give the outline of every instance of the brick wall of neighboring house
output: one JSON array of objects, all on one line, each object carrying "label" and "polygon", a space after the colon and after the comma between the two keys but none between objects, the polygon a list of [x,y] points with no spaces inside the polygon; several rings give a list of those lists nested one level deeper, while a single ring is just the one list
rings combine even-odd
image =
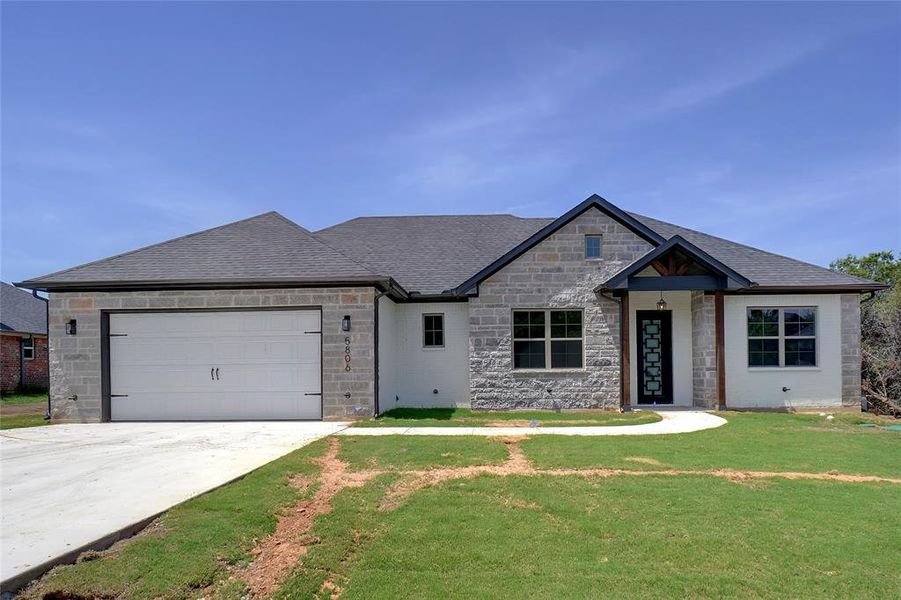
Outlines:
[{"label": "brick wall of neighboring house", "polygon": [[[620,307],[619,302],[594,294],[595,287],[649,251],[653,246],[596,208],[582,214],[479,285],[479,296],[470,299],[470,382],[472,407],[481,409],[548,408],[593,408],[618,406],[620,399]],[[512,309],[577,308],[584,310],[584,368],[572,370],[523,371],[512,369]],[[585,234],[602,234],[602,255],[600,260],[585,260]]]},{"label": "brick wall of neighboring house", "polygon": [[[374,288],[370,287],[340,288],[114,292],[70,292],[50,294],[50,329],[51,403],[53,420],[84,422],[101,421],[101,343],[100,334],[101,310],[247,308],[267,307],[322,306],[322,375],[323,415],[326,419],[373,413],[375,384],[374,327]],[[345,337],[350,337],[353,351],[353,370],[345,371]],[[65,323],[71,319],[77,319],[77,335],[65,335]],[[341,332],[342,315],[350,315],[353,325],[350,333]],[[77,402],[69,399],[77,394]]]},{"label": "brick wall of neighboring house", "polygon": [[48,378],[48,346],[46,337],[35,337],[33,360],[24,360],[24,377],[20,377],[20,348],[22,337],[18,335],[1,335],[0,340],[0,391],[7,393],[17,391],[22,385],[37,388],[46,389],[49,383]]}]

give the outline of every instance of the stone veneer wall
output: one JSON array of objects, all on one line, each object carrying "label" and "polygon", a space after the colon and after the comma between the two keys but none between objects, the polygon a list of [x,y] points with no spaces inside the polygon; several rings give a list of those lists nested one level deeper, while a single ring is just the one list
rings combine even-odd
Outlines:
[{"label": "stone veneer wall", "polygon": [[856,294],[843,294],[841,298],[841,352],[842,374],[842,404],[846,406],[855,406],[860,404],[861,393],[861,351],[860,347],[861,325],[860,296]]},{"label": "stone veneer wall", "polygon": [[[318,305],[322,307],[323,380],[323,418],[337,418],[356,414],[371,415],[374,409],[374,289],[370,287],[342,288],[111,292],[70,292],[50,294],[50,389],[53,420],[76,422],[100,421],[101,417],[101,354],[100,321],[101,310],[142,309],[169,309],[286,307]],[[345,371],[345,337],[349,334],[341,331],[342,315],[351,315],[351,372]],[[65,334],[65,323],[70,319],[77,319],[77,334],[73,336]],[[77,394],[77,401],[69,399]]]},{"label": "stone veneer wall", "polygon": [[717,378],[716,361],[715,326],[715,304],[713,295],[707,295],[702,291],[693,291],[691,301],[692,327],[692,351],[693,405],[697,407],[712,408],[716,406],[716,382]]},{"label": "stone veneer wall", "polygon": [[[619,302],[595,295],[594,287],[649,251],[653,246],[596,208],[589,209],[479,285],[479,295],[470,300],[470,383],[471,405],[474,409],[555,408],[593,408],[618,406],[620,399],[620,307]],[[584,310],[584,368],[575,370],[521,371],[512,369],[512,310],[518,308],[580,308]],[[585,260],[583,239],[586,234],[603,234],[601,260]]]}]

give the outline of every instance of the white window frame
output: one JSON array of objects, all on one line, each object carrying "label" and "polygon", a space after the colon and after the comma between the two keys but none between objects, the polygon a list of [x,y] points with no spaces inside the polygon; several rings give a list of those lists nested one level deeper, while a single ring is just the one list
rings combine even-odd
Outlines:
[{"label": "white window frame", "polygon": [[[583,308],[561,308],[518,308],[512,309],[510,314],[511,332],[511,369],[516,372],[543,371],[559,372],[564,371],[577,371],[584,370],[586,362],[585,355],[585,313]],[[529,341],[534,342],[543,341],[545,348],[545,367],[515,367],[515,345],[516,341]],[[517,312],[541,312],[545,314],[543,338],[515,338],[515,325],[513,315]],[[553,341],[581,341],[581,367],[552,367],[552,358],[551,349]],[[580,337],[551,337],[551,319],[550,314],[553,312],[579,312],[581,316]]]},{"label": "white window frame", "polygon": [[[444,349],[446,345],[446,319],[444,313],[422,313],[422,348],[428,350],[435,350]],[[426,344],[426,317],[441,317],[441,336],[442,342],[440,345],[436,344]],[[433,329],[429,331],[437,331]]]},{"label": "white window frame", "polygon": [[[584,255],[586,260],[599,260],[602,258],[603,248],[603,234],[586,234],[584,237],[583,249]],[[588,256],[588,240],[594,238],[598,238],[599,242],[598,256]]]},{"label": "white window frame", "polygon": [[[35,356],[35,337],[29,337],[27,338],[22,338],[21,347],[22,354],[23,360],[28,361],[34,360]],[[31,356],[25,356],[26,349],[30,350]],[[30,345],[26,347],[26,342],[30,342]]]},{"label": "white window frame", "polygon": [[[747,368],[751,370],[770,369],[814,369],[819,368],[820,357],[819,338],[819,331],[820,323],[818,306],[747,306],[745,314],[745,335],[746,339],[745,348]],[[748,336],[748,313],[753,310],[772,310],[778,313],[778,336]],[[778,339],[778,365],[750,365],[750,356],[747,341],[754,339]],[[785,321],[784,312],[793,310],[809,310],[814,312],[814,336],[785,336]],[[786,339],[793,340],[799,340],[810,339],[814,340],[814,365],[785,365],[785,343]]]}]

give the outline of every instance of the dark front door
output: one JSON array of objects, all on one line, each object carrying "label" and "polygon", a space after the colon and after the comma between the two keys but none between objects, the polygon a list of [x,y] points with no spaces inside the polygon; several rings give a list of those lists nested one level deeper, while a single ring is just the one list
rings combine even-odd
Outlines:
[{"label": "dark front door", "polygon": [[671,311],[637,311],[637,327],[638,404],[672,404],[672,368]]}]

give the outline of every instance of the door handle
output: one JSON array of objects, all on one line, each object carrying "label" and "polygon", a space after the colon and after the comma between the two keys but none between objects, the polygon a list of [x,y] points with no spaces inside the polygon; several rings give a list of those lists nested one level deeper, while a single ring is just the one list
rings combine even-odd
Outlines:
[{"label": "door handle", "polygon": [[215,369],[216,377],[217,382],[219,379],[219,368],[217,368]]},{"label": "door handle", "polygon": [[211,380],[214,380],[214,368],[211,368]]}]

